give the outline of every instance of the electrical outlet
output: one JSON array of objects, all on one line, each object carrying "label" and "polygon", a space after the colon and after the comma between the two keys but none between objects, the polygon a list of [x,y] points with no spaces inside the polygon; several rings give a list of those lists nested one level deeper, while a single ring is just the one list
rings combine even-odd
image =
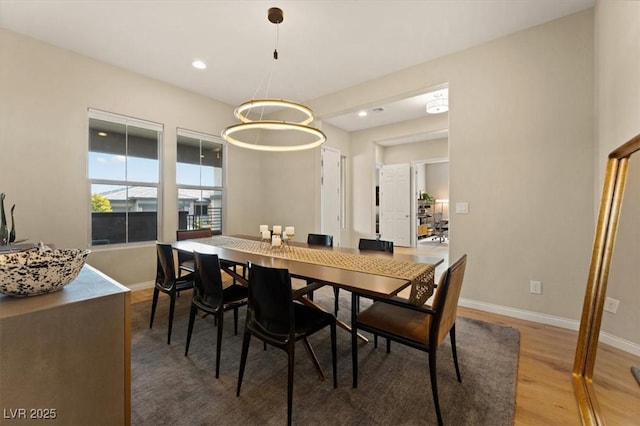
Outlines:
[{"label": "electrical outlet", "polygon": [[604,310],[613,314],[616,314],[620,301],[619,300],[608,297],[606,297],[604,306]]},{"label": "electrical outlet", "polygon": [[533,294],[538,294],[538,295],[542,294],[542,283],[539,281],[532,281],[534,280],[530,281],[530,293]]}]

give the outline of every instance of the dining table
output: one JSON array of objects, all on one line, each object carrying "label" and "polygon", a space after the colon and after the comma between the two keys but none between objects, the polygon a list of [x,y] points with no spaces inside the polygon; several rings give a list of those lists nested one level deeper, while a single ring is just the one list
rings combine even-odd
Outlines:
[{"label": "dining table", "polygon": [[[412,287],[407,302],[418,305],[423,304],[434,292],[435,267],[442,263],[444,259],[424,255],[381,252],[342,247],[311,246],[306,243],[286,240],[279,246],[273,246],[271,241],[248,235],[215,235],[211,237],[176,241],[172,245],[175,250],[190,253],[197,252],[209,254],[216,254],[223,263],[221,268],[241,284],[248,285],[248,279],[244,272],[239,273],[233,265],[245,266],[250,263],[262,266],[287,269],[292,278],[298,278],[310,283],[293,292],[293,297],[301,302],[319,309],[323,308],[305,295],[325,285],[336,287],[352,293],[352,318],[358,307],[360,297],[368,297],[379,301],[395,297],[404,289]],[[350,332],[352,327],[339,319],[337,325]],[[359,334],[359,338],[366,342],[367,338]],[[319,369],[320,378],[324,377]]]},{"label": "dining table", "polygon": [[[310,246],[301,242],[288,242],[279,247],[275,247],[257,237],[245,235],[216,235],[211,237],[178,241],[171,244],[175,250],[191,253],[195,251],[210,254],[217,254],[220,259],[232,264],[246,265],[250,262],[262,266],[288,269],[291,276],[295,278],[306,279],[323,284],[337,287],[366,297],[387,298],[392,297],[411,285],[415,279],[422,279],[425,285],[425,291],[432,293],[435,267],[443,262],[442,258],[433,257],[416,254],[405,254],[370,251],[341,247]],[[242,283],[247,284],[246,277],[231,270],[224,270]],[[412,278],[411,273],[418,276]]]}]

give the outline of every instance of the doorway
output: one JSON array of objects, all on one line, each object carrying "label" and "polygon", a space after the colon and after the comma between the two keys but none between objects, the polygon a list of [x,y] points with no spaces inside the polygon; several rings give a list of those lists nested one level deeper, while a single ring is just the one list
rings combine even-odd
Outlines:
[{"label": "doorway", "polygon": [[427,247],[431,246],[438,247],[448,247],[449,237],[449,164],[448,159],[433,159],[412,162],[413,171],[412,184],[415,205],[413,211],[414,215],[413,222],[417,225],[413,237],[413,247]]},{"label": "doorway", "polygon": [[333,242],[334,246],[340,246],[340,242],[342,211],[342,180],[341,155],[340,151],[327,147],[322,147],[321,153],[321,233],[333,236]]}]

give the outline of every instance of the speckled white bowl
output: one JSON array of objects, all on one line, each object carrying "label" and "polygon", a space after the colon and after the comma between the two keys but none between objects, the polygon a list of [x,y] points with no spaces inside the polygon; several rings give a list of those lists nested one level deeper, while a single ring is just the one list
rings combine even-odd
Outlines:
[{"label": "speckled white bowl", "polygon": [[21,297],[39,295],[56,291],[61,289],[76,278],[83,266],[91,250],[83,249],[54,249],[44,246],[27,250],[0,254],[0,293],[12,296]]}]

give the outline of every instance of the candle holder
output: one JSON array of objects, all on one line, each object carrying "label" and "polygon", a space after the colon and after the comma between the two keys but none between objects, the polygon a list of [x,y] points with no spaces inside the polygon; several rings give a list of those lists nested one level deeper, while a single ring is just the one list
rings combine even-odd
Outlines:
[{"label": "candle holder", "polygon": [[289,249],[291,246],[291,242],[293,241],[295,234],[290,234],[286,232],[285,232],[282,240],[284,244],[283,243],[283,247]]},{"label": "candle holder", "polygon": [[260,228],[261,242],[267,245],[267,247],[270,246],[271,242],[271,238],[272,234],[270,230],[269,232],[267,225],[261,225]]},{"label": "candle holder", "polygon": [[271,238],[271,244],[270,249],[273,250],[281,250],[284,248],[283,243],[283,241],[279,234],[274,233]]},{"label": "candle holder", "polygon": [[285,243],[287,248],[291,248],[291,240],[292,242],[295,236],[295,228],[292,226],[286,226],[283,235],[283,239]]}]

